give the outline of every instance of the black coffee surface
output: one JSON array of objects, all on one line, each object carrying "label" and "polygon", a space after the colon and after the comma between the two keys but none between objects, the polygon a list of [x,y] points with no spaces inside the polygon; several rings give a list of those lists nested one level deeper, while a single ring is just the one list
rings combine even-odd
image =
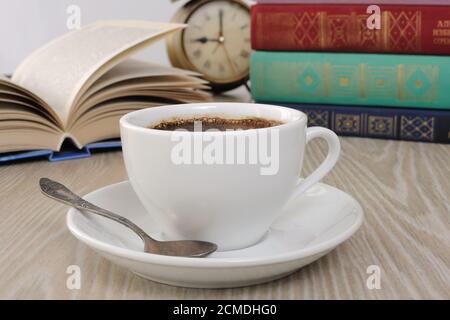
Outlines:
[{"label": "black coffee surface", "polygon": [[216,117],[198,117],[200,118],[166,120],[154,125],[149,126],[149,128],[154,129],[168,131],[173,131],[181,129],[194,132],[194,129],[200,131],[200,123],[201,125],[201,131],[205,131],[213,129],[221,131],[232,130],[246,130],[272,127],[283,124],[283,122],[275,120],[271,120],[263,118],[254,117],[237,119],[231,119]]}]

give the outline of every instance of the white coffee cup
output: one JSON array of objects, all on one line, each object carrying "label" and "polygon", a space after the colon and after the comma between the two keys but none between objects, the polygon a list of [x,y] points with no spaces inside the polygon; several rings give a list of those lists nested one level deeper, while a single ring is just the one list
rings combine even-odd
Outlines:
[{"label": "white coffee cup", "polygon": [[[280,106],[245,103],[201,103],[156,107],[129,113],[120,120],[121,134],[125,164],[131,184],[151,217],[159,226],[166,240],[192,239],[210,241],[218,244],[220,250],[233,250],[253,245],[262,238],[287,204],[326,175],[336,164],[340,151],[339,139],[332,131],[321,127],[307,128],[307,116],[300,111]],[[156,130],[148,127],[175,118],[190,119],[207,116],[234,119],[256,117],[284,122],[283,124],[267,128],[236,131],[206,132],[187,132]],[[306,143],[315,138],[323,138],[328,144],[328,155],[322,164],[304,180],[299,178],[303,162]]]}]

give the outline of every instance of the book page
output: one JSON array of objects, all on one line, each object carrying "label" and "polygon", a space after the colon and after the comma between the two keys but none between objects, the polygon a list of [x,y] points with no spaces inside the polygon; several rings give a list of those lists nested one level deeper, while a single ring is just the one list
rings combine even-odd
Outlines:
[{"label": "book page", "polygon": [[105,87],[108,87],[114,84],[118,84],[131,79],[135,79],[142,82],[146,81],[150,81],[153,77],[155,80],[163,76],[183,76],[187,78],[192,82],[205,84],[209,83],[208,82],[197,77],[201,75],[192,71],[180,69],[167,66],[163,66],[156,64],[134,59],[127,59],[114,67],[99,78],[84,94],[80,101],[80,105],[88,98]]},{"label": "book page", "polygon": [[[190,102],[204,102],[211,101],[210,94],[203,90],[210,88],[197,77],[197,81],[192,81],[192,77],[182,76],[161,76],[159,77],[141,78],[125,80],[108,86],[101,89],[90,95],[86,94],[83,98],[82,102],[76,110],[73,119],[76,119],[70,124],[74,124],[79,120],[79,116],[97,104],[113,98],[122,98],[133,97],[134,94],[147,91],[149,93],[153,90],[163,90],[168,91],[172,90],[177,91],[191,91],[196,93],[195,97],[202,96],[201,100],[195,100]],[[169,93],[165,100],[169,100],[173,97]]]},{"label": "book page", "polygon": [[72,107],[87,88],[98,78],[129,55],[167,34],[184,27],[185,25],[148,22],[142,21],[104,21],[92,24],[81,29],[70,32],[63,36],[52,41],[29,56],[18,68],[13,76],[12,81],[38,95],[48,103],[59,116],[64,124],[68,122]]},{"label": "book page", "polygon": [[[114,67],[97,80],[93,86],[89,90],[91,93],[99,90],[114,83],[120,82],[129,79],[147,78],[152,77],[176,75],[185,76],[192,76],[192,80],[193,80],[202,75],[192,71],[165,66],[135,59],[127,59]],[[208,82],[203,80],[204,84]]]},{"label": "book page", "polygon": [[14,103],[23,104],[24,101],[27,101],[27,104],[35,108],[41,109],[43,116],[50,117],[56,125],[62,128],[62,123],[58,116],[53,109],[48,106],[45,101],[44,101],[37,96],[25,89],[17,85],[12,82],[6,77],[0,75],[0,94],[9,94],[12,99],[8,99],[10,103]]},{"label": "book page", "polygon": [[59,127],[49,118],[42,114],[42,110],[33,107],[26,102],[21,102],[14,99],[8,99],[5,94],[0,94],[0,154],[10,152],[38,149],[55,149],[59,146],[58,142],[62,133]]},{"label": "book page", "polygon": [[44,117],[40,114],[39,110],[29,108],[25,106],[19,104],[11,103],[0,101],[0,118],[2,119],[0,122],[0,133],[6,127],[15,128],[12,124],[13,121],[21,121],[25,123],[27,121],[32,122],[33,125],[38,125],[49,131],[61,134],[61,130],[49,119]]}]

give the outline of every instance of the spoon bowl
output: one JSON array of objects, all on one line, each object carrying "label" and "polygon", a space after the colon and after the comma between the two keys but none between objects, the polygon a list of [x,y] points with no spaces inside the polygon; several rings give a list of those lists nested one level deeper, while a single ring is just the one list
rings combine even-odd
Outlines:
[{"label": "spoon bowl", "polygon": [[209,242],[193,240],[182,240],[178,241],[159,241],[157,246],[149,246],[149,242],[144,242],[145,246],[144,250],[145,252],[154,253],[162,255],[175,256],[180,256],[180,252],[185,253],[189,253],[188,257],[195,257],[200,258],[205,257],[217,250],[217,245]]}]

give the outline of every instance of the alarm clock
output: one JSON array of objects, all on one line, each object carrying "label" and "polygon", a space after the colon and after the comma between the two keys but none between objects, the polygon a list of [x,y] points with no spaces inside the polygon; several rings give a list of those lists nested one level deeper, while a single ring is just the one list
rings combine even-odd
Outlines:
[{"label": "alarm clock", "polygon": [[248,82],[249,76],[249,63],[251,51],[250,34],[250,8],[246,3],[240,0],[191,0],[180,8],[174,16],[172,22],[187,24],[185,29],[170,36],[167,40],[167,46],[169,58],[173,66],[194,71],[202,74],[204,78],[210,82],[211,89],[215,92],[221,92],[233,89]]}]

